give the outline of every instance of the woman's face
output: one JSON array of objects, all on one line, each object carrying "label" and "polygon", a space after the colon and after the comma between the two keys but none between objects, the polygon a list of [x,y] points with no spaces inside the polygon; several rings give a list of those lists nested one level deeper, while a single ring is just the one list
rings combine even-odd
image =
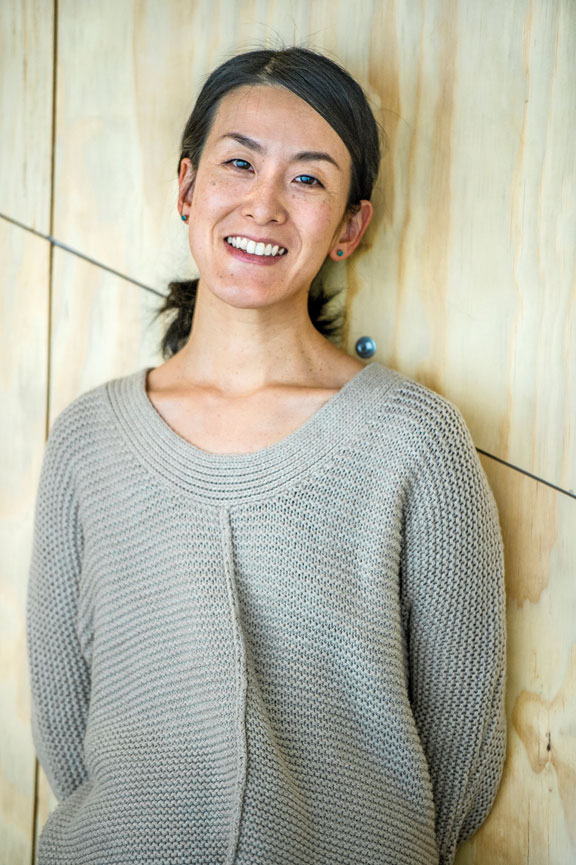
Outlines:
[{"label": "woman's face", "polygon": [[302,99],[282,87],[258,86],[234,89],[222,99],[206,141],[192,187],[188,183],[194,172],[189,160],[182,160],[179,205],[188,218],[190,249],[200,273],[200,290],[205,287],[224,301],[238,307],[257,308],[293,298],[308,291],[311,282],[329,253],[338,261],[337,248],[343,248],[345,257],[357,244],[371,216],[370,202],[364,202],[361,212],[350,221],[345,215],[350,179],[351,158],[344,143],[328,123]]}]

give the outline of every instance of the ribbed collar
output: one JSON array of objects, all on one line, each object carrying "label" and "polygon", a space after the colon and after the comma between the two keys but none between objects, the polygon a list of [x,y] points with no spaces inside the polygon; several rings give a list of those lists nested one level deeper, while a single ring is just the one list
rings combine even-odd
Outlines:
[{"label": "ribbed collar", "polygon": [[146,376],[151,367],[145,367],[132,374],[106,382],[106,390],[112,410],[127,441],[141,463],[149,470],[173,486],[199,500],[212,505],[252,500],[270,495],[303,474],[316,462],[342,443],[364,424],[374,405],[399,378],[398,374],[376,362],[371,362],[353,377],[298,428],[277,442],[251,453],[221,454],[207,452],[190,443],[175,432],[155,409],[146,392]]}]

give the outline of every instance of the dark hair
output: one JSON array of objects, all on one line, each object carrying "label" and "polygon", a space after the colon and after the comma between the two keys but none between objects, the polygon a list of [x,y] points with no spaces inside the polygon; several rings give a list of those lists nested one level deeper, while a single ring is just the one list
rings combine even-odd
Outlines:
[{"label": "dark hair", "polygon": [[[362,88],[341,66],[320,53],[299,46],[277,50],[265,49],[251,51],[232,57],[213,71],[204,84],[182,135],[178,172],[183,158],[188,157],[196,170],[220,101],[227,93],[239,87],[249,85],[272,85],[285,87],[304,100],[328,122],[341,138],[351,155],[351,174],[347,209],[353,212],[361,199],[370,199],[380,164],[380,145],[377,125]],[[170,282],[169,293],[157,314],[176,309],[177,313],[165,332],[160,346],[165,359],[182,348],[190,334],[198,280]],[[343,314],[330,315],[325,308],[342,289],[328,294],[317,276],[313,282],[308,296],[308,312],[315,327],[328,338],[339,335],[343,322]]]}]

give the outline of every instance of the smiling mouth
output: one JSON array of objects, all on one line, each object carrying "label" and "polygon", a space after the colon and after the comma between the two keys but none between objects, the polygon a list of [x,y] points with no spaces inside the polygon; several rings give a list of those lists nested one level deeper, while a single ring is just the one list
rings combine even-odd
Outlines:
[{"label": "smiling mouth", "polygon": [[270,257],[274,257],[283,255],[287,253],[287,249],[281,246],[269,243],[257,242],[242,236],[229,236],[224,239],[230,246],[244,251],[252,255]]}]

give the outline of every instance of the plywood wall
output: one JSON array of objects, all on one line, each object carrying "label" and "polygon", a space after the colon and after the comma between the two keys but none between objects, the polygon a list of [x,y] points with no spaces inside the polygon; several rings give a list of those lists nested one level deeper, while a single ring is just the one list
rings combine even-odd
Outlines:
[{"label": "plywood wall", "polygon": [[346,346],[352,354],[357,337],[370,334],[377,343],[376,358],[442,392],[460,406],[474,436],[499,505],[506,547],[509,634],[508,759],[498,800],[482,830],[458,852],[458,865],[569,865],[576,862],[576,255],[576,4],[571,0],[328,0],[105,0],[82,4],[70,0],[5,0],[0,6],[1,139],[0,212],[2,411],[1,545],[0,694],[0,862],[10,865],[32,865],[36,835],[53,804],[44,777],[36,774],[30,734],[24,639],[24,607],[33,503],[46,432],[58,412],[79,393],[108,378],[159,362],[159,328],[150,317],[168,280],[192,270],[175,204],[178,139],[203,76],[235,50],[266,44],[308,43],[337,57],[364,84],[389,143],[375,200],[376,217],[358,253],[339,272],[347,284]]}]

